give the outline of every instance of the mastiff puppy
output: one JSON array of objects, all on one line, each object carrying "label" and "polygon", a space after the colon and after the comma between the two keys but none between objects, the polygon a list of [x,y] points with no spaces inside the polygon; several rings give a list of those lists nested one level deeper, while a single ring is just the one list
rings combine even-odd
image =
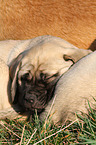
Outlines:
[{"label": "mastiff puppy", "polygon": [[[57,83],[56,88],[54,95],[55,96],[56,96],[53,107],[50,113],[52,116],[52,121],[55,123],[63,123],[67,120],[73,120],[77,117],[75,115],[76,111],[78,113],[82,112],[87,113],[88,105],[87,99],[92,106],[95,106],[91,104],[96,104],[96,103],[93,98],[94,97],[96,101],[96,51],[95,51],[79,60],[79,61],[72,66],[66,73],[64,73]],[[42,114],[41,112],[40,118],[43,119],[47,116],[46,115],[50,109],[54,97],[53,97],[46,107],[44,112]]]},{"label": "mastiff puppy", "polygon": [[[9,94],[11,94],[12,95],[8,95],[11,105],[16,104],[18,103],[24,111],[30,111],[32,114],[36,108],[39,114],[40,113],[44,110],[45,107],[52,97],[54,92],[55,86],[60,76],[69,69],[69,67],[82,57],[90,53],[91,51],[89,50],[79,49],[71,44],[60,38],[51,36],[40,36],[38,37],[33,39],[25,40],[14,40],[0,41],[0,57],[9,68],[9,74],[10,76],[9,81],[11,78],[11,90]],[[3,76],[6,82],[6,84],[8,84],[8,80]],[[2,83],[1,81],[1,85],[2,87]]]},{"label": "mastiff puppy", "polygon": [[69,67],[82,57],[90,52],[89,50],[85,50],[79,49],[70,44],[62,39],[56,37],[48,36],[47,36],[45,40],[42,40],[33,47],[19,54],[12,62],[10,66],[10,75],[12,82],[11,90],[12,102],[18,102],[22,107],[25,111],[28,110],[32,113],[34,113],[34,110],[37,109],[38,113],[41,113],[44,109],[47,104],[52,97],[54,92],[55,86],[60,76],[69,69]]}]

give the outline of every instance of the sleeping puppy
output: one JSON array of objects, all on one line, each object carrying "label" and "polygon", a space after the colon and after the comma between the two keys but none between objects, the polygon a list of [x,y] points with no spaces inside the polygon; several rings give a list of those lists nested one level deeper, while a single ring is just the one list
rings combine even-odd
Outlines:
[{"label": "sleeping puppy", "polygon": [[[59,81],[57,82],[56,89],[54,95],[55,96],[56,96],[53,107],[50,113],[52,116],[52,121],[55,123],[63,123],[67,120],[73,120],[77,117],[75,115],[76,111],[78,113],[82,112],[87,113],[88,105],[87,99],[88,99],[90,103],[94,104],[95,102],[93,98],[93,96],[96,100],[96,51],[95,51],[81,59],[70,68],[67,72],[63,74]],[[43,119],[47,116],[46,115],[50,109],[50,107],[54,98],[55,97],[53,97],[46,107],[44,112],[42,114],[41,112],[40,118]]]},{"label": "sleeping puppy", "polygon": [[44,36],[39,38],[41,39],[33,46],[33,45],[29,47],[31,49],[27,49],[21,53],[11,62],[9,66],[10,68],[10,75],[12,83],[11,88],[12,103],[17,103],[17,101],[21,107],[26,111],[30,111],[33,115],[35,109],[37,109],[37,112],[40,113],[42,112],[52,97],[54,92],[55,86],[59,78],[63,73],[67,71],[69,67],[82,57],[90,53],[91,51],[89,50],[79,49],[76,47],[65,41],[64,40],[57,37],[48,36]]}]

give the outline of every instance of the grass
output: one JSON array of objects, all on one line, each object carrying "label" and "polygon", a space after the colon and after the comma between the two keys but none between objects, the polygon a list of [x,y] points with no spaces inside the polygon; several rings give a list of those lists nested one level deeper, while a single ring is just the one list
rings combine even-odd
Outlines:
[{"label": "grass", "polygon": [[96,110],[93,110],[90,106],[89,102],[88,101],[89,107],[89,113],[87,114],[82,113],[82,115],[79,115],[78,113],[78,118],[80,118],[80,120],[76,119],[74,122],[70,122],[66,124],[63,127],[62,125],[58,126],[51,124],[50,122],[45,124],[45,122],[41,122],[39,119],[37,113],[35,116],[34,122],[27,121],[21,118],[19,118],[12,120],[8,120],[8,119],[0,121],[0,145],[6,144],[11,145],[15,145],[13,144],[20,145],[26,145],[30,144],[34,145],[38,144],[39,145],[61,145],[65,144],[66,145],[80,144],[91,145],[96,145]]}]

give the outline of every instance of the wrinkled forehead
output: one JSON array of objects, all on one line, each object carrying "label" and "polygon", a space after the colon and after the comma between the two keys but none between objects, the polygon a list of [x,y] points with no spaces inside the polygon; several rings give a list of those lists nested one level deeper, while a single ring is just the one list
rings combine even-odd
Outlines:
[{"label": "wrinkled forehead", "polygon": [[73,46],[68,45],[69,43],[65,45],[65,42],[64,44],[62,43],[58,43],[58,41],[53,41],[49,42],[37,44],[38,45],[32,48],[28,51],[28,56],[32,56],[30,58],[32,57],[32,60],[34,58],[35,59],[36,58],[37,60],[37,57],[41,57],[41,59],[46,58],[47,60],[50,56],[50,59],[52,57],[56,58],[54,57],[60,57],[64,54],[71,54],[76,51],[78,51],[78,47],[77,49],[76,47],[72,45]]},{"label": "wrinkled forehead", "polygon": [[32,74],[33,73],[37,71],[38,70],[40,72],[46,73],[50,75],[56,74],[58,71],[60,75],[61,74],[68,70],[69,67],[73,64],[72,61],[65,61],[63,57],[64,54],[69,54],[71,53],[69,52],[74,50],[74,48],[64,48],[62,45],[62,47],[59,45],[52,43],[45,43],[47,44],[43,44],[39,46],[33,48],[29,50],[27,54],[23,59],[21,69],[20,71],[24,73],[27,73],[30,69]]}]

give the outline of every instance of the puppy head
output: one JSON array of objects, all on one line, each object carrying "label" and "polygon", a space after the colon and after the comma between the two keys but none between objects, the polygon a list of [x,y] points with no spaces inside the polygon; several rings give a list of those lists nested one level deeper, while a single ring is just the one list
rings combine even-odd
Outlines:
[{"label": "puppy head", "polygon": [[[28,60],[27,60],[26,56],[24,59],[24,55],[22,52],[12,63],[10,67],[10,76],[12,80],[11,92],[12,98],[12,102],[18,102],[24,109],[25,110],[31,110],[31,112],[34,112],[35,109],[37,109],[38,113],[42,111],[45,107],[47,103],[51,98],[53,95],[53,94],[55,87],[56,84],[61,75],[59,71],[59,67],[55,72],[56,73],[51,73],[51,75],[50,76],[50,72],[47,71],[47,72],[44,70],[48,70],[46,64],[44,67],[46,68],[43,68],[43,63],[38,63],[38,65],[34,66],[34,64]],[[73,60],[70,56],[64,55],[62,55],[63,62],[64,61],[66,61],[66,63],[71,64],[75,63],[74,62]],[[67,62],[71,61],[70,62],[70,63]],[[50,61],[50,58],[49,59]],[[68,66],[69,68],[69,65]],[[61,71],[61,68],[60,69]]]}]

